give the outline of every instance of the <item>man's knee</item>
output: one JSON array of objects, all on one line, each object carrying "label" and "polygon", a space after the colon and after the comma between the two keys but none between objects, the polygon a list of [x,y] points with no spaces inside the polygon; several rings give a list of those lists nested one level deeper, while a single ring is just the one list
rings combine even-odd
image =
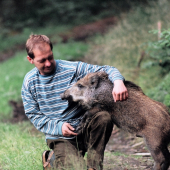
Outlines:
[{"label": "man's knee", "polygon": [[[78,161],[80,163],[81,167],[85,165],[83,157],[81,154],[80,150],[77,147],[78,143],[75,141],[77,140],[56,139],[58,140],[47,140],[48,146],[52,149],[54,150],[55,157],[55,161],[54,163],[56,168],[59,169],[74,169],[74,167]],[[82,169],[84,168],[79,168]]]}]

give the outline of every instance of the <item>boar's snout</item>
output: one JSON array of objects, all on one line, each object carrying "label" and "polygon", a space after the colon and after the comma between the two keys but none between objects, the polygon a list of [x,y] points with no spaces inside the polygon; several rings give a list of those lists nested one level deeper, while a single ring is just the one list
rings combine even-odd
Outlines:
[{"label": "boar's snout", "polygon": [[67,100],[71,102],[72,100],[73,102],[73,97],[69,94],[65,92],[63,93],[61,93],[60,96],[62,100]]},{"label": "boar's snout", "polygon": [[63,93],[61,93],[60,96],[63,101],[65,98],[65,94]]}]

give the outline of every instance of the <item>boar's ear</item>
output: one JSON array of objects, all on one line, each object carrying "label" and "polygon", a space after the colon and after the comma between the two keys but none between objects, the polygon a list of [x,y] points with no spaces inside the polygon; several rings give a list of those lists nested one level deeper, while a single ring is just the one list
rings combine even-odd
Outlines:
[{"label": "boar's ear", "polygon": [[99,73],[98,71],[98,76],[102,79],[108,79],[108,74],[106,72],[102,71],[100,71]]},{"label": "boar's ear", "polygon": [[90,80],[90,88],[97,88],[99,81],[99,75],[95,74],[97,75],[92,76]]}]

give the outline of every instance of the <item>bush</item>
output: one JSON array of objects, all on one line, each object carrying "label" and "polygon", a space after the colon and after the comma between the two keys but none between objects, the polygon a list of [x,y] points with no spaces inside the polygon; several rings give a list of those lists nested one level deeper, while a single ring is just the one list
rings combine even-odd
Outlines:
[{"label": "bush", "polygon": [[170,73],[166,75],[166,76],[160,84],[158,84],[158,86],[150,90],[147,94],[149,96],[153,99],[163,103],[170,108],[170,87],[169,89],[170,85]]},{"label": "bush", "polygon": [[[145,65],[146,67],[146,65],[150,67],[151,67],[156,65],[161,67],[160,72],[163,75],[161,76],[165,76],[159,84],[154,88],[150,89],[150,91],[146,94],[149,96],[155,100],[156,100],[163,103],[170,108],[170,67],[169,68],[170,62],[170,29],[169,29],[162,31],[160,35],[159,40],[150,42],[149,41],[148,46],[146,52],[150,59]],[[153,30],[152,33],[158,35],[158,30]]]},{"label": "bush", "polygon": [[[161,68],[161,73],[165,75],[166,74],[170,71],[170,66],[169,68],[170,62],[170,29],[166,30],[164,30],[160,35],[160,39],[157,41],[153,42],[149,42],[148,45],[146,52],[148,55],[152,60],[150,63],[151,67],[153,65],[159,65],[162,69]],[[154,32],[153,33],[158,35],[158,31],[156,30],[150,32]]]}]

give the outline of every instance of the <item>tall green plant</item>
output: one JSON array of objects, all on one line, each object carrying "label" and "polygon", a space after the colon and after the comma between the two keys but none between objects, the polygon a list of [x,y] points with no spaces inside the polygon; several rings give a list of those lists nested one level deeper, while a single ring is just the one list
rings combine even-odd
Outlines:
[{"label": "tall green plant", "polygon": [[[170,70],[170,66],[169,68],[170,62],[170,29],[166,30],[164,30],[160,35],[160,39],[157,41],[153,41],[148,43],[148,46],[146,51],[148,55],[152,60],[152,62],[150,62],[150,65],[159,65],[162,69],[161,68],[161,73],[165,74],[169,72]],[[153,30],[152,33],[159,35],[158,32],[158,30]]]},{"label": "tall green plant", "polygon": [[151,89],[150,90],[147,94],[149,96],[153,99],[163,103],[170,108],[170,87],[169,89],[170,85],[170,73],[166,75],[164,79],[163,79],[161,83],[160,83],[155,87]]},{"label": "tall green plant", "polygon": [[[148,45],[146,52],[151,59],[152,60],[147,63],[151,68],[153,65],[157,65],[161,67],[160,72],[165,76],[159,84],[155,87],[150,90],[147,95],[148,95],[155,100],[159,101],[163,103],[170,108],[170,88],[169,90],[170,84],[170,66],[169,68],[170,62],[170,29],[168,29],[161,32],[158,40],[149,42]],[[152,30],[154,31],[149,31],[154,34],[159,35],[159,34],[158,30]]]}]

